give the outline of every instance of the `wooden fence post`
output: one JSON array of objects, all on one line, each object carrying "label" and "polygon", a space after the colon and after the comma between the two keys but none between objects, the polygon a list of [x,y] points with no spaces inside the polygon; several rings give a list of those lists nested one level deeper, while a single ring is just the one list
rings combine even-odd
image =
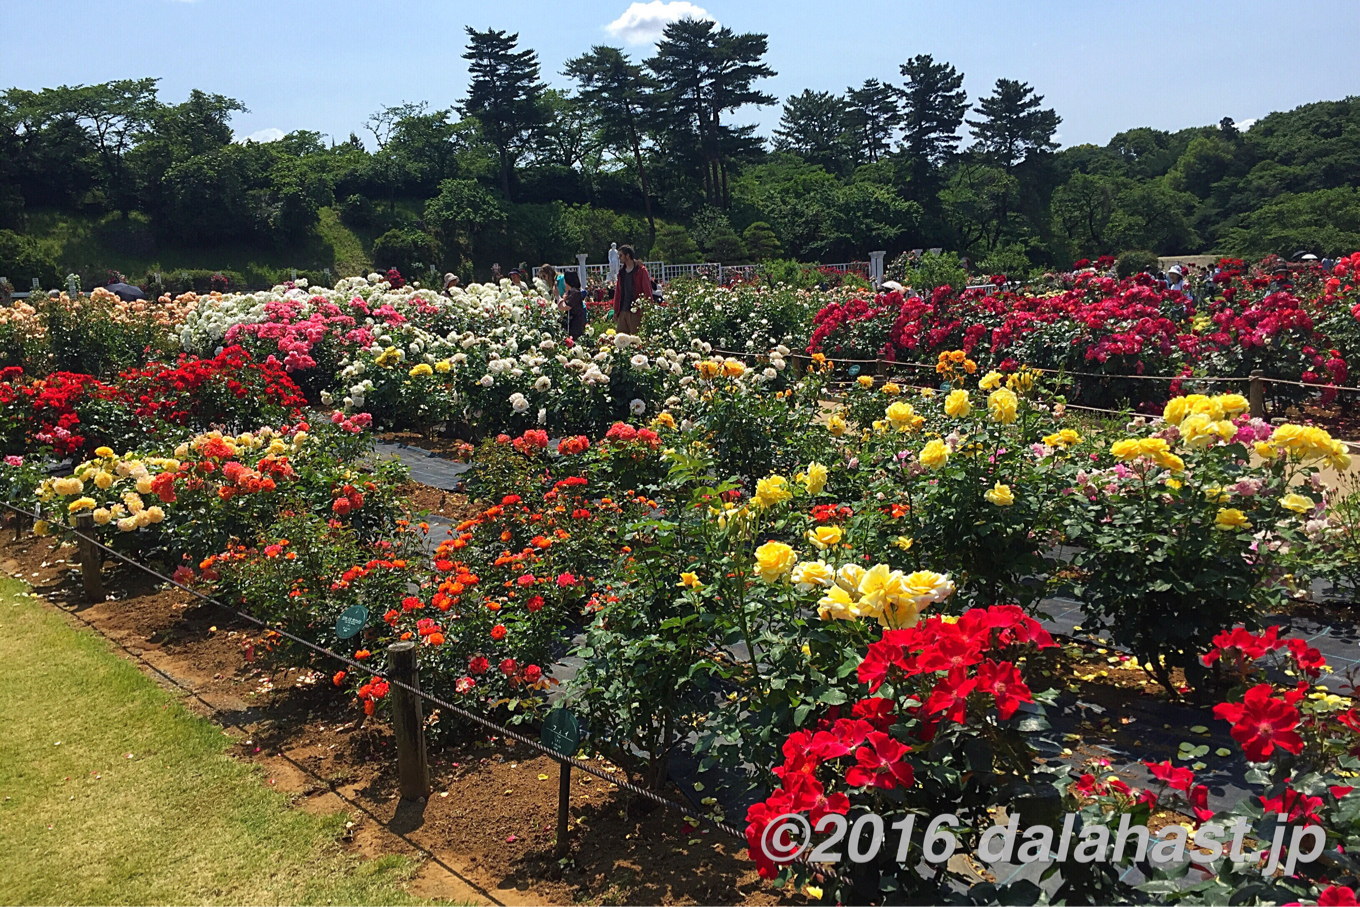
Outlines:
[{"label": "wooden fence post", "polygon": [[[392,686],[393,708],[393,723],[397,747],[399,788],[402,798],[416,800],[428,797],[430,791],[428,763],[421,699],[418,695],[400,686]],[[419,691],[419,682],[415,643],[411,641],[400,641],[388,646],[388,663],[391,679]]]},{"label": "wooden fence post", "polygon": [[1252,418],[1265,419],[1264,386],[1264,373],[1260,370],[1255,370],[1250,373],[1249,392],[1249,413]]},{"label": "wooden fence post", "polygon": [[560,764],[558,811],[555,856],[562,857],[568,853],[568,829],[570,794],[571,765],[563,760]]},{"label": "wooden fence post", "polygon": [[81,512],[74,516],[74,527],[79,534],[77,538],[77,551],[86,601],[101,602],[105,600],[101,574],[102,560],[101,552],[92,539],[95,529],[93,515],[88,512]]}]

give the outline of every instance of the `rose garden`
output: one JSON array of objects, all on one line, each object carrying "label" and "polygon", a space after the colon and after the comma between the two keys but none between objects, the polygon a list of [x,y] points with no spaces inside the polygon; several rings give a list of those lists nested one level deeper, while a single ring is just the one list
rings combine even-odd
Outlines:
[{"label": "rose garden", "polygon": [[[1118,279],[1089,266],[1025,283],[936,289],[908,296],[844,275],[807,288],[772,280],[675,282],[633,337],[597,314],[579,341],[563,337],[546,287],[476,284],[442,294],[381,275],[129,304],[102,290],[0,308],[0,481],[10,527],[0,559],[52,600],[77,603],[112,640],[158,650],[208,689],[246,689],[274,721],[236,746],[241,759],[284,755],[304,737],[331,771],[367,779],[356,798],[397,810],[390,645],[415,643],[432,785],[426,815],[445,799],[488,827],[482,870],[600,896],[589,850],[598,834],[642,869],[621,897],[680,897],[680,880],[648,881],[651,864],[679,853],[710,888],[684,888],[693,900],[1067,903],[1355,903],[1360,717],[1352,698],[1360,569],[1360,498],[1351,464],[1360,340],[1360,253],[1331,267],[1295,266],[1287,288],[1272,282],[1270,265],[1230,260],[1199,301],[1143,274]],[[920,840],[859,865],[782,862],[758,845],[774,817],[866,814],[924,824],[945,813],[962,856],[931,864]],[[473,795],[489,786],[508,803],[551,782],[503,779],[505,763],[553,764],[490,726],[535,740],[550,712],[568,711],[580,729],[578,757],[603,773],[574,796],[566,838],[541,816],[504,835],[506,816]],[[1259,851],[1283,828],[1319,827],[1326,842],[1285,865],[1196,851],[1179,863],[1111,851],[1120,824],[1146,827],[1154,844],[1241,820]],[[976,856],[982,832],[1014,815],[1088,842],[1085,860],[988,862]],[[440,828],[427,822],[420,848],[438,853]],[[68,565],[91,564],[99,600]]]}]

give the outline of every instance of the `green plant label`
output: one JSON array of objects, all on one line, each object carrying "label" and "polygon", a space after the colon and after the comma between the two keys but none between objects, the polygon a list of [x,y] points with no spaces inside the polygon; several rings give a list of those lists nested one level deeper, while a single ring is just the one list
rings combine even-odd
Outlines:
[{"label": "green plant label", "polygon": [[857,377],[861,370],[860,365],[855,364],[850,366],[847,371],[849,377]]},{"label": "green plant label", "polygon": [[368,617],[368,612],[366,608],[360,605],[354,605],[347,609],[336,620],[336,633],[339,639],[349,639],[361,631]]},{"label": "green plant label", "polygon": [[580,743],[580,730],[577,718],[569,710],[558,708],[548,713],[543,722],[541,734],[541,741],[544,745],[565,756],[575,755]]}]

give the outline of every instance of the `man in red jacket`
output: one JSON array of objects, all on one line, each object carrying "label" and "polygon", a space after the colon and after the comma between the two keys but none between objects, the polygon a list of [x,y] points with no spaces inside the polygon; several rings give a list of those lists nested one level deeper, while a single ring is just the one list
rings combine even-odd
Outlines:
[{"label": "man in red jacket", "polygon": [[624,245],[619,248],[621,266],[616,279],[613,306],[616,332],[635,335],[639,333],[641,321],[641,305],[652,298],[653,289],[649,275],[644,265],[636,260],[634,249],[629,245]]}]

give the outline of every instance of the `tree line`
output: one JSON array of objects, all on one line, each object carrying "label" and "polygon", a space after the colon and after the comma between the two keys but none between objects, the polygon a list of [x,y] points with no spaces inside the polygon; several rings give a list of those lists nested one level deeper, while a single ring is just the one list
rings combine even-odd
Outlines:
[{"label": "tree line", "polygon": [[246,109],[239,100],[196,90],[179,104],[161,101],[154,78],[0,94],[0,259],[42,255],[24,236],[44,211],[137,221],[158,244],[209,250],[227,243],[271,249],[303,248],[327,208],[360,238],[375,265],[484,274],[492,262],[565,261],[582,251],[598,262],[611,241],[631,242],[647,255],[668,260],[859,259],[872,249],[948,248],[968,257],[980,270],[1016,274],[1137,248],[1177,255],[1209,250],[1248,256],[1307,250],[1323,254],[1360,249],[1360,98],[1321,102],[1265,117],[1245,130],[1231,121],[1172,132],[1136,127],[1098,145],[1056,146],[1060,116],[1031,85],[1002,77],[982,96],[969,96],[961,71],[924,53],[906,60],[895,75],[836,92],[807,90],[783,100],[780,121],[769,140],[741,121],[743,113],[779,102],[760,86],[771,76],[767,37],[688,18],[668,25],[652,56],[636,61],[618,47],[597,46],[565,63],[570,91],[547,86],[536,52],[508,31],[467,29],[467,93],[442,107],[420,102],[382,108],[366,120],[370,148],[357,134],[339,142],[302,130],[270,143],[234,142],[230,118]]}]

